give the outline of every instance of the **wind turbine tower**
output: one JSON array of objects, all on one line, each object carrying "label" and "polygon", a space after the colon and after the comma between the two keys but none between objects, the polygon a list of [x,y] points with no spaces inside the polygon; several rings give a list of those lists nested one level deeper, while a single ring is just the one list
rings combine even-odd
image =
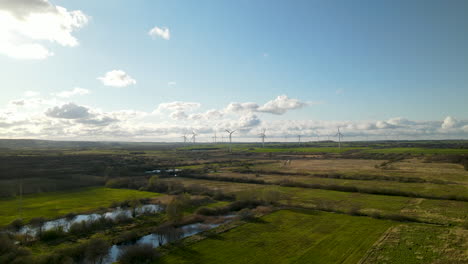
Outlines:
[{"label": "wind turbine tower", "polygon": [[186,132],[182,137],[184,140],[184,146],[186,146],[187,141],[187,137]]},{"label": "wind turbine tower", "polygon": [[341,149],[341,139],[343,136],[344,135],[340,132],[340,128],[338,126],[338,133],[335,135],[338,137],[339,149]]},{"label": "wind turbine tower", "polygon": [[192,141],[195,145],[196,141],[196,137],[198,135],[194,132],[196,131],[192,131]]},{"label": "wind turbine tower", "polygon": [[217,135],[215,131],[213,138],[212,136],[213,142],[214,143],[216,144],[217,142]]},{"label": "wind turbine tower", "polygon": [[227,129],[225,130],[228,134],[229,132],[229,152],[232,152],[232,146],[231,148],[232,140],[232,135],[236,130],[231,131]]},{"label": "wind turbine tower", "polygon": [[264,128],[262,133],[259,134],[259,135],[262,140],[262,146],[264,149],[264,145],[265,141],[264,143],[266,137],[266,133],[265,135],[266,129]]},{"label": "wind turbine tower", "polygon": [[299,133],[298,138],[298,142],[300,146],[301,143],[301,136]]}]

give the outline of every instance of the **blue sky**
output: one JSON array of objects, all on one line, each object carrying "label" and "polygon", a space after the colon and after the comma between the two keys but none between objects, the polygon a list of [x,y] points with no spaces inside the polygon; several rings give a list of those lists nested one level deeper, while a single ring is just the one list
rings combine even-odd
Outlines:
[{"label": "blue sky", "polygon": [[[36,91],[43,100],[53,100],[57,107],[71,102],[75,105],[97,110],[93,112],[108,116],[117,111],[126,110],[143,112],[149,115],[162,104],[178,101],[199,103],[194,114],[212,109],[224,110],[231,102],[254,102],[261,106],[281,95],[300,101],[281,114],[273,114],[263,110],[235,115],[222,122],[231,122],[253,114],[259,120],[244,132],[262,126],[274,126],[265,122],[288,121],[330,122],[323,126],[330,130],[340,122],[342,126],[352,123],[387,121],[392,118],[408,119],[412,122],[439,122],[438,127],[447,117],[454,118],[453,133],[458,136],[466,136],[468,85],[468,1],[336,1],[146,1],[30,0],[31,8],[21,7],[31,14],[38,11],[32,7],[35,2],[45,2],[52,7],[61,6],[69,11],[80,10],[87,18],[87,22],[69,32],[80,44],[75,46],[64,45],[54,41],[32,37],[24,41],[39,43],[55,55],[40,59],[19,59],[0,49],[0,67],[2,74],[2,91],[0,105],[8,105],[13,100],[22,100],[26,91]],[[111,70],[121,70],[137,82],[125,87],[110,87],[97,80]],[[183,118],[175,119],[159,114],[157,118],[142,118],[154,122],[167,122],[168,126],[183,124],[188,130],[199,125]],[[53,95],[77,87],[86,89],[88,94],[55,100]],[[167,28],[171,34],[169,39],[149,36],[148,32],[154,27]],[[13,14],[18,10],[14,5],[0,1],[0,13]],[[17,134],[23,136],[49,137],[47,132],[36,132],[32,134]],[[41,111],[55,107],[50,101]],[[360,134],[359,129],[352,127],[350,134]],[[431,128],[429,137],[440,132]],[[311,126],[311,133],[319,126]],[[12,26],[3,30],[14,31]],[[15,133],[4,130],[5,135]],[[91,133],[84,138],[94,138]]]}]

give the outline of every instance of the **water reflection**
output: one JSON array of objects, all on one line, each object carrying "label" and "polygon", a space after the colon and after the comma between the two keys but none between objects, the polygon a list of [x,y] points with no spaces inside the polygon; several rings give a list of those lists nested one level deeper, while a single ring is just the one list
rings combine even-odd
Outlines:
[{"label": "water reflection", "polygon": [[[84,222],[93,221],[102,217],[114,220],[120,217],[131,218],[134,216],[139,216],[145,214],[156,213],[162,211],[161,206],[153,204],[148,204],[140,207],[134,208],[122,208],[118,207],[111,211],[101,214],[97,213],[89,214],[82,214],[71,217],[66,217],[53,220],[45,222],[42,228],[42,232],[56,228],[63,228],[63,230],[67,232],[69,230],[70,226],[76,223]],[[39,228],[27,225],[20,229],[19,233],[24,234],[34,235],[38,232]]]}]

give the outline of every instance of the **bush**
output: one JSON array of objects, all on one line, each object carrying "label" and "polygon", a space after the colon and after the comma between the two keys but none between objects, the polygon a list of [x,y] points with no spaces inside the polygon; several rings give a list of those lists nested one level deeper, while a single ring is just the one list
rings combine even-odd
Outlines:
[{"label": "bush", "polygon": [[17,219],[13,221],[9,224],[9,227],[12,231],[17,232],[22,228],[24,224],[22,220],[23,219]]},{"label": "bush", "polygon": [[152,246],[151,244],[144,244],[140,245],[135,245],[129,246],[122,251],[118,258],[119,263],[124,264],[142,264],[151,263],[155,261],[159,256],[156,250]]},{"label": "bush", "polygon": [[66,235],[65,230],[64,232],[63,227],[59,227],[44,231],[41,233],[40,238],[42,241],[49,241],[65,237]]},{"label": "bush", "polygon": [[138,233],[135,231],[126,231],[118,236],[117,240],[120,241],[136,241],[139,237]]},{"label": "bush", "polygon": [[0,234],[0,263],[9,263],[13,264],[28,263],[32,263],[31,254],[30,250],[22,247],[17,246],[11,238],[6,234]]},{"label": "bush", "polygon": [[255,218],[255,214],[250,210],[245,208],[243,209],[239,212],[239,216],[241,220],[250,221],[254,220]]}]

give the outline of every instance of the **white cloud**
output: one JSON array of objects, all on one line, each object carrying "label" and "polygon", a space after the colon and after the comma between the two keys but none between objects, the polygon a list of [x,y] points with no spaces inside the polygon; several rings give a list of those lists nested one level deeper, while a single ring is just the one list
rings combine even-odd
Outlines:
[{"label": "white cloud", "polygon": [[232,113],[233,113],[254,112],[255,110],[256,112],[259,107],[259,105],[255,103],[251,102],[241,103],[232,102],[234,103],[230,103],[225,109],[225,112]]},{"label": "white cloud", "polygon": [[178,84],[174,81],[169,81],[168,84],[168,86],[175,86]]},{"label": "white cloud", "polygon": [[[123,110],[106,112],[94,107],[62,102],[58,97],[47,99],[36,97],[32,97],[10,101],[4,108],[0,108],[0,137],[57,139],[92,140],[180,141],[180,136],[186,131],[196,130],[199,135],[196,140],[202,142],[210,141],[215,131],[220,133],[226,129],[237,130],[234,140],[243,141],[258,141],[258,128],[266,128],[268,139],[272,141],[283,140],[287,135],[296,137],[301,133],[303,141],[317,140],[317,133],[321,140],[331,139],[336,140],[335,136],[337,127],[341,128],[346,140],[362,140],[367,138],[371,140],[394,139],[423,139],[468,138],[468,120],[458,119],[449,117],[444,120],[426,121],[415,121],[400,117],[383,120],[341,121],[293,120],[282,118],[270,118],[263,119],[264,114],[258,114],[259,106],[255,103],[234,103],[222,110],[218,109],[212,109],[205,111],[200,111],[201,103],[177,101],[160,104],[153,113],[131,110]],[[288,104],[287,107],[275,105],[275,108],[288,109],[295,105]],[[230,112],[225,110],[229,108]]]},{"label": "white cloud", "polygon": [[108,86],[117,87],[125,87],[127,86],[136,84],[136,80],[123,71],[121,70],[113,70],[108,72],[102,77],[98,77],[97,79],[101,81],[104,85]]},{"label": "white cloud", "polygon": [[155,27],[151,29],[148,33],[151,37],[156,38],[156,37],[160,37],[166,40],[169,40],[170,38],[170,32],[168,28],[164,27],[159,27],[155,26]]},{"label": "white cloud", "polygon": [[164,103],[159,104],[156,110],[155,111],[156,113],[160,113],[167,110],[170,111],[189,111],[194,110],[200,107],[202,105],[199,103],[193,102],[175,101],[174,102]]},{"label": "white cloud", "polygon": [[248,113],[259,112],[268,113],[272,114],[279,115],[285,114],[288,110],[298,109],[303,107],[309,105],[309,103],[303,102],[297,99],[292,99],[285,95],[281,95],[276,98],[268,102],[261,106],[256,103],[252,102],[239,103],[235,102],[229,104],[224,110],[227,113]]},{"label": "white cloud", "polygon": [[78,40],[72,35],[73,32],[87,24],[89,19],[83,12],[79,10],[69,11],[64,7],[52,5],[48,0],[0,0],[0,53],[13,58],[22,59],[44,59],[54,54],[48,48],[44,46],[44,42],[56,43],[63,46],[74,47],[79,44]]},{"label": "white cloud", "polygon": [[190,115],[188,118],[192,120],[216,120],[221,118],[224,116],[223,112],[215,109],[210,109],[212,110],[209,110],[204,113],[199,113]]},{"label": "white cloud", "polygon": [[76,87],[71,90],[68,90],[60,92],[56,94],[55,95],[59,97],[66,98],[68,98],[77,95],[85,95],[90,93],[91,92],[87,89]]},{"label": "white cloud", "polygon": [[450,129],[456,127],[458,125],[458,121],[454,118],[450,116],[447,116],[444,120],[441,126],[444,129]]},{"label": "white cloud", "polygon": [[87,118],[91,116],[91,113],[89,112],[89,108],[82,106],[77,105],[73,103],[68,103],[61,106],[56,106],[52,108],[49,108],[45,113],[47,116],[55,118],[70,119],[74,119]]},{"label": "white cloud", "polygon": [[281,95],[277,97],[277,98],[266,103],[262,106],[257,109],[258,112],[264,112],[279,115],[286,113],[289,110],[298,109],[303,107],[307,105],[307,103],[299,101],[298,99],[292,99],[285,95]]}]

